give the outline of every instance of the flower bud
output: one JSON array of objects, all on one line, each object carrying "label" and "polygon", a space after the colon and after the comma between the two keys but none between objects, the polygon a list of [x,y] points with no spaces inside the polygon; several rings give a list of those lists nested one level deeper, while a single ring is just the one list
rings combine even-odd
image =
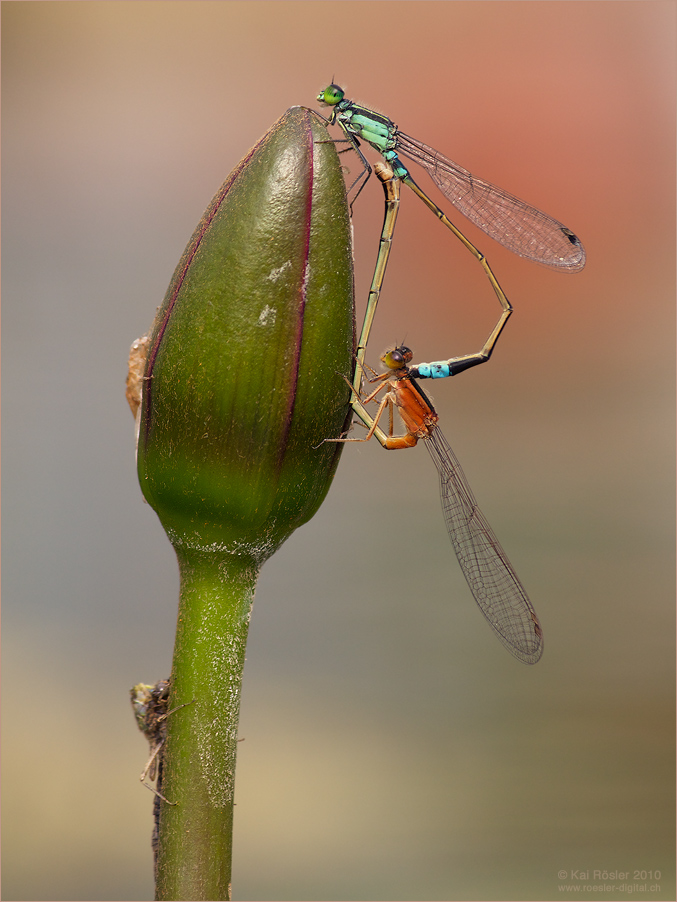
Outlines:
[{"label": "flower bud", "polygon": [[322,121],[308,109],[290,108],[235,168],[209,205],[181,258],[152,329],[144,377],[138,446],[138,472],[143,494],[156,511],[174,547],[249,556],[258,566],[300,525],[312,517],[328,491],[343,445],[322,440],[339,435],[349,422],[349,389],[343,377],[351,377],[354,337],[352,250],[348,206],[338,155]]}]

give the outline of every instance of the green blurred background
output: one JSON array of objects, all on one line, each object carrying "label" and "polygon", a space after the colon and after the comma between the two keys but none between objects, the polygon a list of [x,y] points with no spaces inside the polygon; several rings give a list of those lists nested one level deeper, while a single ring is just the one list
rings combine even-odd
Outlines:
[{"label": "green blurred background", "polygon": [[[567,277],[518,259],[468,226],[468,233],[486,253],[516,310],[490,364],[433,387],[441,422],[487,515],[532,597],[544,627],[547,651],[534,669],[514,661],[491,634],[463,580],[442,524],[435,471],[424,449],[387,454],[376,444],[348,446],[325,506],[263,569],[254,608],[243,691],[235,828],[235,899],[674,899],[674,516],[673,507],[675,219],[675,5],[671,2],[11,2],[2,4],[4,396],[3,898],[8,899],[151,899],[151,796],[137,781],[148,752],[128,705],[129,686],[169,676],[178,590],[174,552],[136,484],[132,418],[123,397],[128,345],[147,329],[191,232],[215,191],[248,148],[293,104],[310,105],[333,76],[352,98],[388,113],[404,130],[561,220],[583,239],[589,258],[583,274]],[[419,362],[477,351],[496,320],[499,307],[476,263],[405,188],[396,242],[368,358],[374,364],[386,344],[407,341]],[[373,179],[354,210],[358,300],[364,306],[382,218],[382,191]],[[594,892],[563,887],[600,883],[593,871],[624,871],[646,890]],[[635,879],[635,871],[657,871],[660,879]],[[423,172],[419,182],[441,199]]]}]

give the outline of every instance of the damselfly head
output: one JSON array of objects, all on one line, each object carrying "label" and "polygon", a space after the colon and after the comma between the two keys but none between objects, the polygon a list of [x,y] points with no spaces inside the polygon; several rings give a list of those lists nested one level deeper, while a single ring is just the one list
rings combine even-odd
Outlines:
[{"label": "damselfly head", "polygon": [[381,356],[381,360],[388,368],[393,370],[400,369],[408,365],[411,361],[413,357],[413,352],[407,347],[402,345],[388,350]]},{"label": "damselfly head", "polygon": [[345,93],[343,89],[336,84],[332,83],[317,96],[318,101],[325,105],[334,106],[343,100]]}]

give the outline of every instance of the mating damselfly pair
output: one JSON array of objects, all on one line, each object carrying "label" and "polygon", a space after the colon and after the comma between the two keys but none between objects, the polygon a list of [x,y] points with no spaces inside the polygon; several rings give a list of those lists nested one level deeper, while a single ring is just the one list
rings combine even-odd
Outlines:
[{"label": "mating damselfly pair", "polygon": [[[417,380],[448,377],[488,360],[513,308],[484,256],[415,182],[400,156],[420,164],[451,203],[474,224],[514,253],[559,271],[578,272],[585,266],[585,251],[578,237],[561,223],[492,184],[478,178],[431,147],[401,132],[388,117],[346,99],[344,90],[332,82],[316,99],[332,109],[328,121],[339,126],[364,167],[350,189],[359,185],[353,203],[373,170],[359,147],[362,140],[380,153],[385,161],[374,166],[386,195],[386,212],[362,330],[358,344],[351,402],[355,414],[368,429],[365,439],[338,438],[331,441],[368,441],[373,435],[387,450],[413,447],[422,439],[438,471],[443,513],[449,536],[466,580],[481,611],[507,649],[525,664],[537,663],[543,652],[543,634],[537,615],[521,583],[493,531],[479,509],[456,456],[438,426],[438,415]],[[365,353],[390,254],[399,205],[401,181],[408,186],[475,257],[483,269],[502,307],[501,317],[479,353],[410,366],[414,354],[405,345],[388,350],[380,357],[387,371],[368,380],[379,385],[365,397],[362,393]],[[406,435],[393,435],[393,412],[396,408],[406,428]],[[374,400],[383,389],[387,389],[373,417],[364,405]],[[389,432],[382,430],[378,422],[387,408],[389,413]]]}]

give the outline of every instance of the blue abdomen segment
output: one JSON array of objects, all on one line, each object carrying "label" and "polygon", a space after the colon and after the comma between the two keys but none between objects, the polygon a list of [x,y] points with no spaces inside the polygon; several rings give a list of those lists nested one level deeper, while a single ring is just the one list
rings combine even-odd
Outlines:
[{"label": "blue abdomen segment", "polygon": [[384,158],[391,168],[395,176],[398,178],[404,179],[408,177],[410,178],[410,173],[402,163],[397,153],[393,150],[390,150],[382,152]]},{"label": "blue abdomen segment", "polygon": [[438,378],[445,378],[454,374],[451,365],[451,361],[439,361],[435,362],[418,364],[414,367],[410,368],[412,373],[415,377],[423,379],[429,378],[433,379]]}]

